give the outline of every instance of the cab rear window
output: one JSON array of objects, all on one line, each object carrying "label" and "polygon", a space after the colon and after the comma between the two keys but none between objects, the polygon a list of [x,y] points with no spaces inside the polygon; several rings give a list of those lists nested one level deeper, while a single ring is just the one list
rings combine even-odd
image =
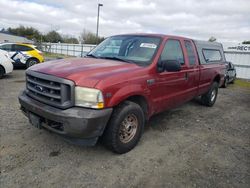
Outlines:
[{"label": "cab rear window", "polygon": [[205,59],[207,63],[221,61],[222,59],[222,57],[220,51],[215,49],[203,49],[202,51]]}]

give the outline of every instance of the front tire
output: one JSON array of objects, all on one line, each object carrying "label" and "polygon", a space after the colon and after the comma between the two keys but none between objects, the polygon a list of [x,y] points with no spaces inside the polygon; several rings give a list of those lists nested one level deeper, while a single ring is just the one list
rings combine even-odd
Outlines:
[{"label": "front tire", "polygon": [[102,139],[103,143],[111,150],[116,153],[122,154],[128,152],[134,148],[136,146],[140,139],[144,129],[145,119],[143,111],[139,105],[133,102],[129,101],[125,101],[125,102],[118,106],[114,111],[109,122],[105,131],[104,132]]},{"label": "front tire", "polygon": [[201,100],[202,104],[207,105],[205,106],[211,107],[213,106],[217,98],[218,90],[218,84],[217,82],[213,82],[213,83],[208,92],[203,95],[202,94]]},{"label": "front tire", "polygon": [[230,82],[233,84],[234,84],[236,77],[236,73],[232,81]]},{"label": "front tire", "polygon": [[34,58],[31,58],[27,60],[26,64],[26,68],[28,68],[40,62],[38,60]]}]

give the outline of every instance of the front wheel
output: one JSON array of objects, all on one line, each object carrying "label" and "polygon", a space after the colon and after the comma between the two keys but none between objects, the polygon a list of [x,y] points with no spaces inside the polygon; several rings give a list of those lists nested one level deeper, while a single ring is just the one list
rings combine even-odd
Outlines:
[{"label": "front wheel", "polygon": [[235,73],[233,80],[232,79],[231,83],[234,84],[236,78],[236,74]]},{"label": "front wheel", "polygon": [[26,68],[28,68],[40,62],[36,59],[32,58],[30,59],[28,59],[26,63]]},{"label": "front wheel", "polygon": [[213,83],[210,88],[208,92],[203,95],[202,94],[201,100],[202,104],[203,104],[210,107],[213,106],[217,98],[218,90],[218,84],[217,82],[213,82]]},{"label": "front wheel", "polygon": [[144,129],[145,120],[143,111],[139,105],[133,102],[129,101],[125,101],[125,102],[118,106],[114,111],[105,131],[104,132],[102,139],[104,144],[110,149],[114,152],[120,154],[125,153],[131,150],[136,146],[140,139],[143,131]]}]

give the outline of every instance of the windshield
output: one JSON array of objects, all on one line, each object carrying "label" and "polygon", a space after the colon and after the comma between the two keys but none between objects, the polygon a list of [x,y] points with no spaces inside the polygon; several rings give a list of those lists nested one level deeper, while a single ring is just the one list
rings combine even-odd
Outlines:
[{"label": "windshield", "polygon": [[155,37],[130,35],[123,35],[121,36],[116,36],[110,37],[105,40],[94,49],[86,56],[89,56],[99,58],[103,58],[119,60],[130,63],[130,62],[145,65],[149,65],[152,61],[152,59],[157,50],[157,49],[160,44],[161,39],[159,37]]}]

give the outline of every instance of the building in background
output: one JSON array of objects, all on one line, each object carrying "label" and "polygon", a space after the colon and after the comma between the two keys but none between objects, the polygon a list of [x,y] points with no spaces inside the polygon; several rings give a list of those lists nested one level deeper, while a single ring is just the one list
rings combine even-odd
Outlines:
[{"label": "building in background", "polygon": [[32,44],[35,43],[31,40],[27,39],[27,38],[14,35],[3,32],[0,32],[0,43],[10,42],[13,43],[27,43]]},{"label": "building in background", "polygon": [[226,60],[232,62],[235,66],[237,74],[237,78],[250,79],[250,45],[248,44],[227,43],[223,43],[224,53],[225,51]]}]

